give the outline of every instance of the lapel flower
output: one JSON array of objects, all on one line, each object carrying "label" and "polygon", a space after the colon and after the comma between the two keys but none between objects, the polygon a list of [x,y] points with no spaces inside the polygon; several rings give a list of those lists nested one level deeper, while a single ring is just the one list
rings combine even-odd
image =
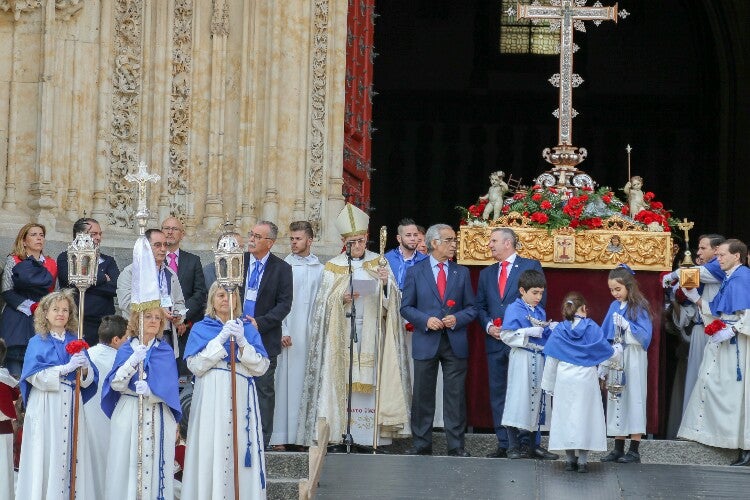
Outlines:
[{"label": "lapel flower", "polygon": [[67,353],[71,356],[89,348],[88,343],[84,340],[75,340],[68,343],[65,347]]}]

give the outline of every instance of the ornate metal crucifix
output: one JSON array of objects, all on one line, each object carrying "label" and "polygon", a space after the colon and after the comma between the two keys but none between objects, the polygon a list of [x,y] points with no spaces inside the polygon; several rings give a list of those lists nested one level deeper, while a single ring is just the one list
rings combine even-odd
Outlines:
[{"label": "ornate metal crucifix", "polygon": [[138,187],[138,200],[137,211],[135,216],[138,221],[140,235],[144,234],[147,221],[150,214],[147,206],[146,191],[146,185],[148,182],[155,183],[160,180],[159,174],[148,174],[146,162],[139,162],[137,174],[127,174],[124,179],[131,183],[137,183]]},{"label": "ornate metal crucifix", "polygon": [[[543,155],[546,160],[555,166],[553,174],[560,168],[573,172],[575,166],[586,158],[587,153],[584,148],[576,148],[572,142],[572,119],[578,114],[572,106],[572,89],[584,82],[578,74],[573,73],[573,53],[579,48],[573,42],[573,30],[586,31],[584,21],[591,20],[597,26],[604,21],[617,21],[617,17],[625,18],[629,14],[624,9],[618,13],[617,3],[612,7],[605,7],[597,0],[593,6],[585,6],[587,0],[550,0],[551,5],[544,6],[535,1],[530,5],[517,4],[517,10],[512,7],[506,12],[511,16],[515,15],[518,20],[527,19],[533,22],[550,21],[550,30],[560,29],[560,72],[552,76],[549,81],[554,86],[560,88],[559,107],[553,114],[559,121],[558,145],[552,149],[545,149]],[[567,177],[562,184],[567,184]]]}]

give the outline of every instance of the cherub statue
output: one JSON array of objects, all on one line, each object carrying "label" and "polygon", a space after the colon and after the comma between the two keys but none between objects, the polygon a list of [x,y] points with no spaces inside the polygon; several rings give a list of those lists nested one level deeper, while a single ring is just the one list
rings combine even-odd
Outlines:
[{"label": "cherub statue", "polygon": [[508,192],[509,188],[507,184],[503,181],[505,175],[503,171],[498,171],[491,173],[489,178],[491,185],[486,196],[480,196],[479,200],[488,200],[482,216],[483,219],[488,220],[492,213],[492,220],[497,219],[501,216],[503,203],[503,195]]},{"label": "cherub statue", "polygon": [[624,192],[628,197],[630,212],[630,216],[634,218],[639,212],[648,208],[648,206],[644,199],[644,194],[642,190],[643,184],[643,179],[639,176],[633,176],[626,184],[623,188]]}]

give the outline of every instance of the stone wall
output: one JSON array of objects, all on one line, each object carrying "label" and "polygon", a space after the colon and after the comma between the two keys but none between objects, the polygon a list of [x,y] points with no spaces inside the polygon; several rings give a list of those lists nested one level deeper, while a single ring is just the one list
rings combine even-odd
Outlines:
[{"label": "stone wall", "polygon": [[0,0],[0,109],[0,244],[8,248],[20,225],[31,220],[46,224],[50,243],[70,241],[72,222],[84,214],[98,218],[105,232],[105,246],[126,249],[135,242],[135,188],[124,180],[143,160],[162,181],[149,189],[150,227],[172,213],[182,218],[186,224],[188,248],[207,250],[215,240],[226,213],[245,234],[258,219],[276,221],[284,237],[289,222],[307,218],[318,230],[320,253],[336,254],[341,245],[331,222],[342,206],[342,164],[347,0]]}]

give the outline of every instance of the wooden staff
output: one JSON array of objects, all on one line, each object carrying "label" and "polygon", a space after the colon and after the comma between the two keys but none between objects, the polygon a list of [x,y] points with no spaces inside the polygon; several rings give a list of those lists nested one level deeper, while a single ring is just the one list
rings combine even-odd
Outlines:
[{"label": "wooden staff", "polygon": [[[237,412],[237,385],[236,362],[236,344],[235,335],[230,336],[230,363],[232,418],[233,459],[234,475],[234,496],[235,500],[239,500],[239,470],[238,447]],[[233,321],[233,303],[232,299],[234,294],[234,290],[227,290],[229,297],[229,301],[230,321]]]},{"label": "wooden staff", "polygon": [[[72,434],[71,451],[71,481],[69,493],[70,500],[75,500],[76,492],[77,462],[77,443],[78,439],[80,403],[79,402],[81,391],[81,368],[76,368],[76,374],[74,404],[74,414]],[[78,309],[79,319],[77,337],[79,341],[83,339],[83,322],[84,302],[85,288],[79,288],[79,305]]]},{"label": "wooden staff", "polygon": [[[383,324],[382,314],[383,306],[383,292],[380,288],[384,285],[379,284],[379,305],[377,316],[376,344],[375,381],[375,407],[373,437],[373,453],[377,452],[379,433],[379,422],[380,392],[382,369],[382,359],[384,352],[385,335],[382,328]],[[382,226],[380,230],[380,257],[378,262],[379,268],[385,268],[387,261],[384,256],[387,231],[386,226]]]}]

